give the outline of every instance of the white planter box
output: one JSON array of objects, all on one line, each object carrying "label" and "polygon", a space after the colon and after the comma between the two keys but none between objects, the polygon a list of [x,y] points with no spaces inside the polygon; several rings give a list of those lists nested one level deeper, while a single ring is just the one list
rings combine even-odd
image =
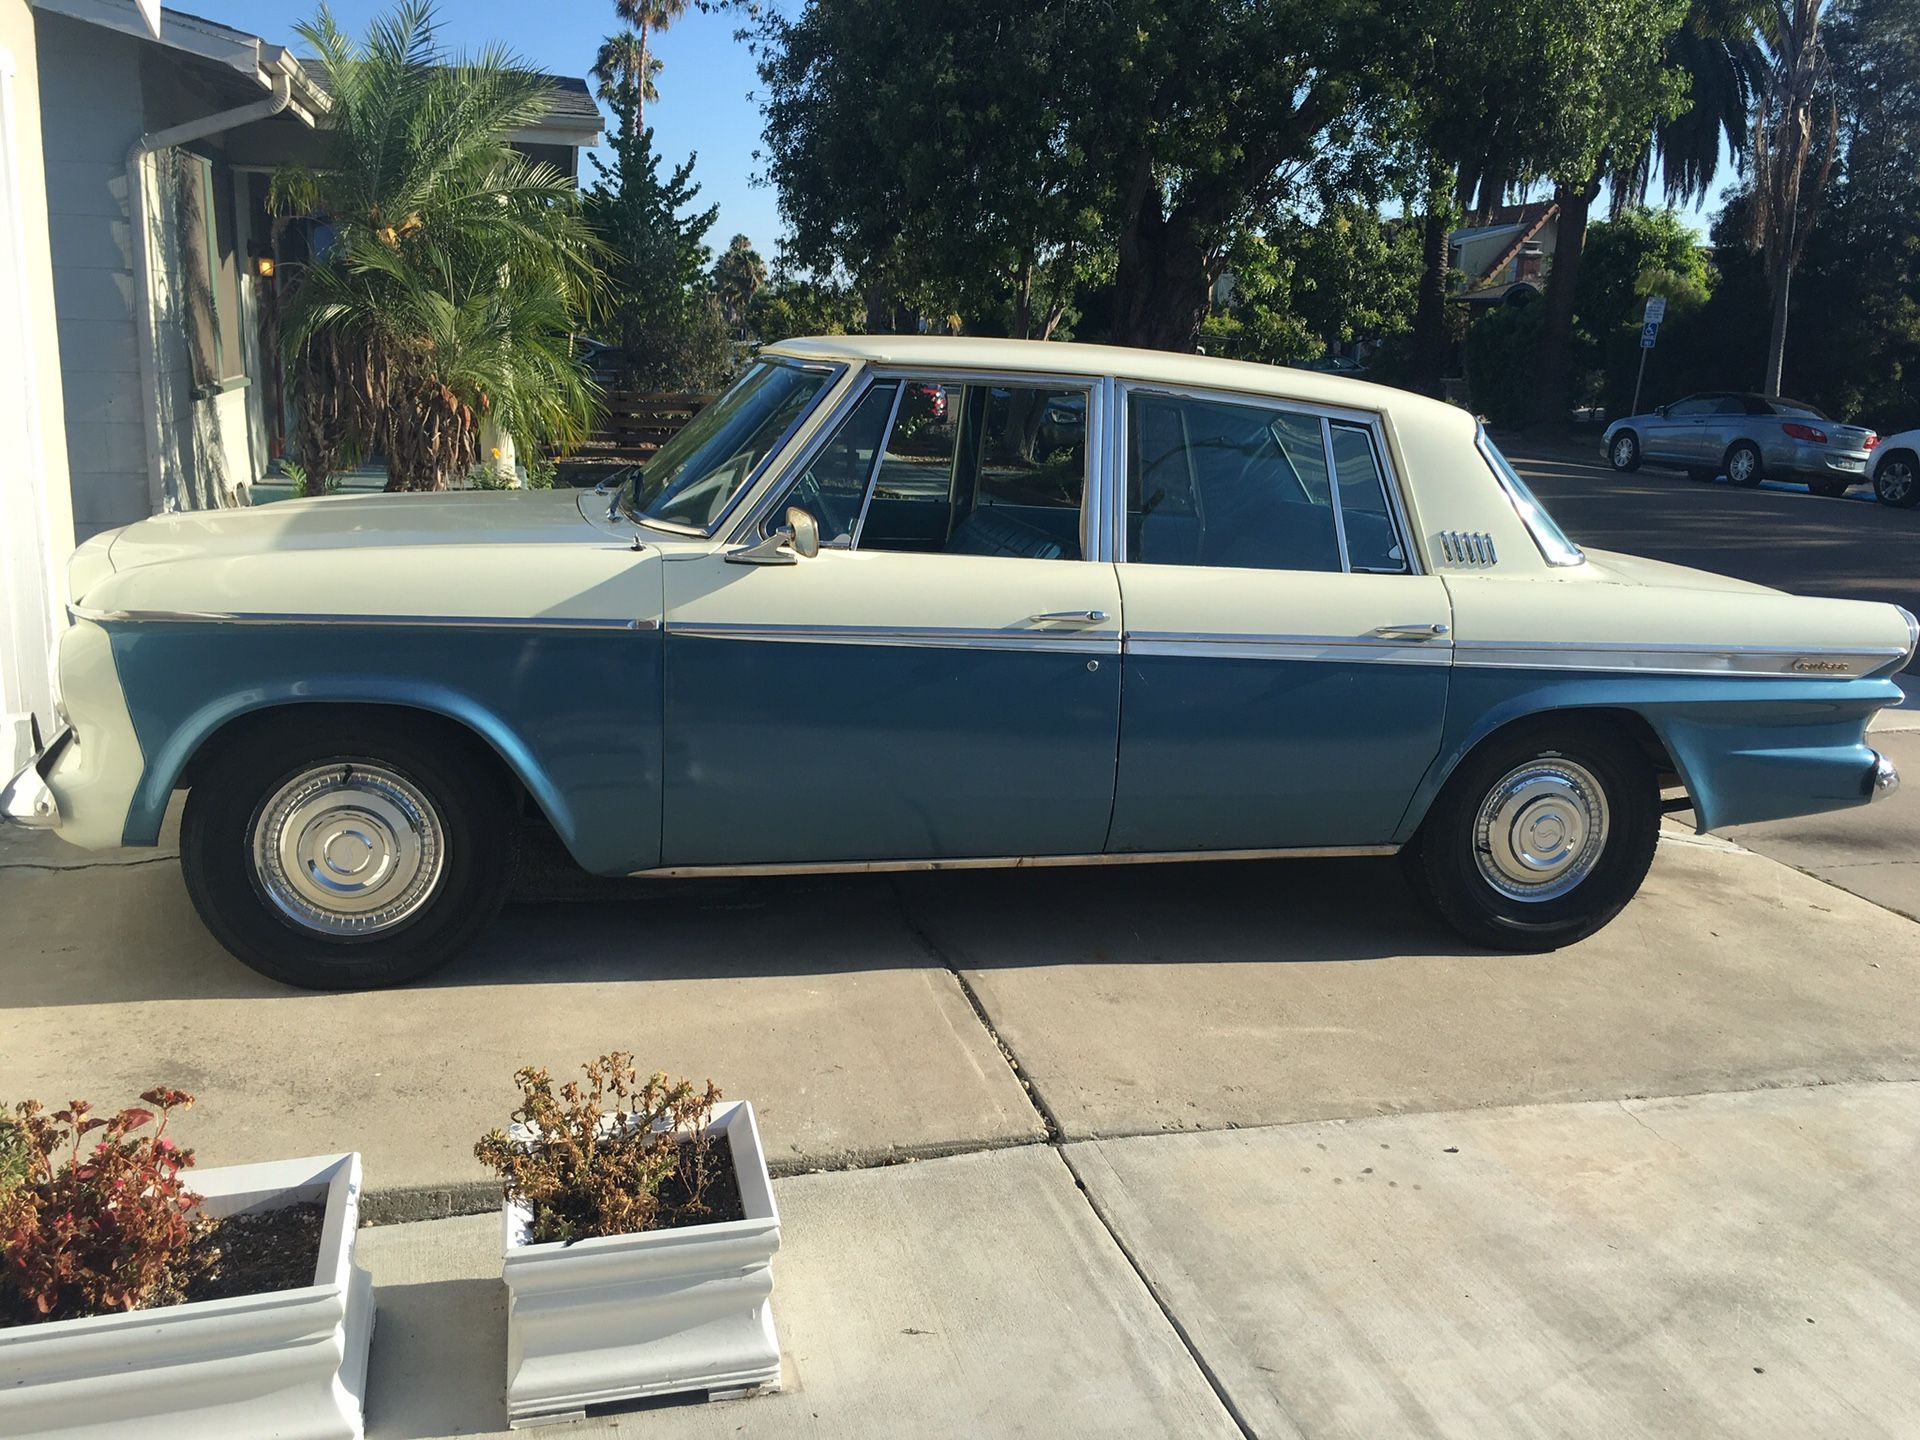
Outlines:
[{"label": "white planter box", "polygon": [[582,1417],[587,1405],[687,1392],[733,1396],[779,1385],[780,1359],[770,1308],[771,1260],[780,1243],[779,1220],[750,1103],[732,1101],[716,1107],[708,1134],[724,1137],[730,1149],[746,1218],[741,1220],[561,1243],[528,1244],[529,1213],[518,1206],[504,1205],[503,1275],[509,1292],[507,1413],[513,1427]]},{"label": "white planter box", "polygon": [[285,1440],[358,1440],[363,1434],[363,1400],[374,1307],[369,1275],[353,1265],[360,1185],[360,1156],[345,1154],[185,1172],[191,1188],[204,1197],[204,1211],[218,1218],[300,1201],[324,1201],[326,1210],[314,1283],[303,1288],[146,1310],[0,1329],[0,1436],[98,1440],[138,1435],[144,1440],[203,1440],[212,1436],[270,1436]]}]

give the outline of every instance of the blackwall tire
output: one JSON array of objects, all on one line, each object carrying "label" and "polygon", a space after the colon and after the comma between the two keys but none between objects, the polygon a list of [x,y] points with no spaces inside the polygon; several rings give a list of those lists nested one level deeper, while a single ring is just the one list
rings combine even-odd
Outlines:
[{"label": "blackwall tire", "polygon": [[1432,806],[1413,842],[1401,853],[1405,872],[1420,901],[1461,936],[1484,947],[1536,953],[1569,945],[1601,929],[1634,897],[1650,866],[1659,831],[1659,799],[1654,768],[1638,748],[1602,721],[1542,717],[1492,736],[1461,762]]},{"label": "blackwall tire", "polygon": [[403,718],[344,718],[335,711],[252,726],[202,764],[182,816],[181,857],[188,894],[214,937],[244,964],[287,985],[324,990],[375,988],[405,983],[442,965],[470,943],[496,914],[507,884],[515,828],[511,789],[495,755],[469,734]]},{"label": "blackwall tire", "polygon": [[1752,443],[1741,441],[1728,448],[1723,463],[1723,470],[1732,484],[1745,488],[1757,487],[1764,478],[1761,453]]}]

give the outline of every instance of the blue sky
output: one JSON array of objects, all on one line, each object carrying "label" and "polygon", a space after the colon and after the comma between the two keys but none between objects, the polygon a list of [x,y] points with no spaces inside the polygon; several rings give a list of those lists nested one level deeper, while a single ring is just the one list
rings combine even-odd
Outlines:
[{"label": "blue sky", "polygon": [[[737,11],[710,15],[691,8],[652,46],[665,62],[658,81],[662,99],[646,108],[657,148],[671,164],[696,151],[701,204],[718,204],[721,212],[708,241],[718,252],[736,232],[745,234],[771,260],[781,230],[772,188],[752,184],[762,119],[753,95],[759,82],[746,46],[732,38],[742,21]],[[538,7],[501,0],[468,0],[462,5],[440,8],[440,34],[449,49],[470,48],[492,41],[506,43],[532,65],[549,72],[585,76],[601,39],[616,28],[611,2],[555,0]],[[314,14],[318,0],[181,0],[184,9],[300,51],[305,48],[292,33],[295,23]],[[370,19],[391,9],[391,0],[332,0],[335,17],[349,33],[361,34]],[[1681,212],[1703,238],[1733,173],[1725,151],[1716,187],[1703,206]],[[582,183],[593,179],[592,166],[582,159]]]},{"label": "blue sky", "polygon": [[[702,185],[700,203],[720,205],[720,216],[708,240],[717,252],[736,233],[745,233],[769,259],[780,230],[773,190],[750,184],[761,123],[758,106],[747,98],[759,81],[745,45],[732,39],[742,20],[737,13],[705,14],[692,8],[650,47],[665,61],[657,81],[662,101],[646,108],[646,120],[655,128],[655,146],[673,164],[698,151],[695,179]],[[494,40],[508,45],[532,66],[553,73],[585,76],[602,38],[618,28],[611,3],[553,0],[539,6],[496,0],[467,0],[439,8],[439,33],[449,49],[474,48]],[[304,53],[292,29],[316,12],[319,0],[177,0],[181,8]],[[336,20],[351,34],[363,34],[369,20],[392,9],[391,0],[331,0]],[[582,159],[582,183],[593,179],[592,166]]]}]

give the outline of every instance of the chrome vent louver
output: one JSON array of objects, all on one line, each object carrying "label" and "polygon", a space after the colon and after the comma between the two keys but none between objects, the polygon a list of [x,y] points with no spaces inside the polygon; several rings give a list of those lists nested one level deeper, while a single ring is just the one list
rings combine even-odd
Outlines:
[{"label": "chrome vent louver", "polygon": [[1437,536],[1443,558],[1447,564],[1476,567],[1490,567],[1498,563],[1497,551],[1492,536],[1484,532],[1441,531]]}]

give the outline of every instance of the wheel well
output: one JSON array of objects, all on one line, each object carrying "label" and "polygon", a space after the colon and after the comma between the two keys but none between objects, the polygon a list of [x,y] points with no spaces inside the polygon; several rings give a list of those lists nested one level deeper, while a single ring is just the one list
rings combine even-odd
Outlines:
[{"label": "wheel well", "polygon": [[1461,757],[1462,761],[1487,743],[1521,726],[1537,725],[1544,720],[1582,720],[1608,727],[1645,758],[1664,789],[1682,783],[1677,767],[1657,733],[1644,717],[1632,709],[1605,707],[1571,707],[1533,711],[1504,723],[1480,738]]},{"label": "wheel well", "polygon": [[440,713],[412,706],[381,703],[299,702],[275,705],[234,716],[205,737],[189,757],[175,783],[175,789],[191,789],[210,762],[242,738],[265,731],[296,716],[304,723],[345,725],[350,722],[372,720],[389,727],[403,727],[417,734],[431,734],[445,742],[466,749],[477,764],[494,767],[502,781],[511,785],[521,811],[536,810],[518,777],[485,737],[466,724]]},{"label": "wheel well", "polygon": [[1880,456],[1874,466],[1874,472],[1876,476],[1880,468],[1884,467],[1887,462],[1895,457],[1903,457],[1911,463],[1919,459],[1913,450],[1903,446],[1887,451]]}]

